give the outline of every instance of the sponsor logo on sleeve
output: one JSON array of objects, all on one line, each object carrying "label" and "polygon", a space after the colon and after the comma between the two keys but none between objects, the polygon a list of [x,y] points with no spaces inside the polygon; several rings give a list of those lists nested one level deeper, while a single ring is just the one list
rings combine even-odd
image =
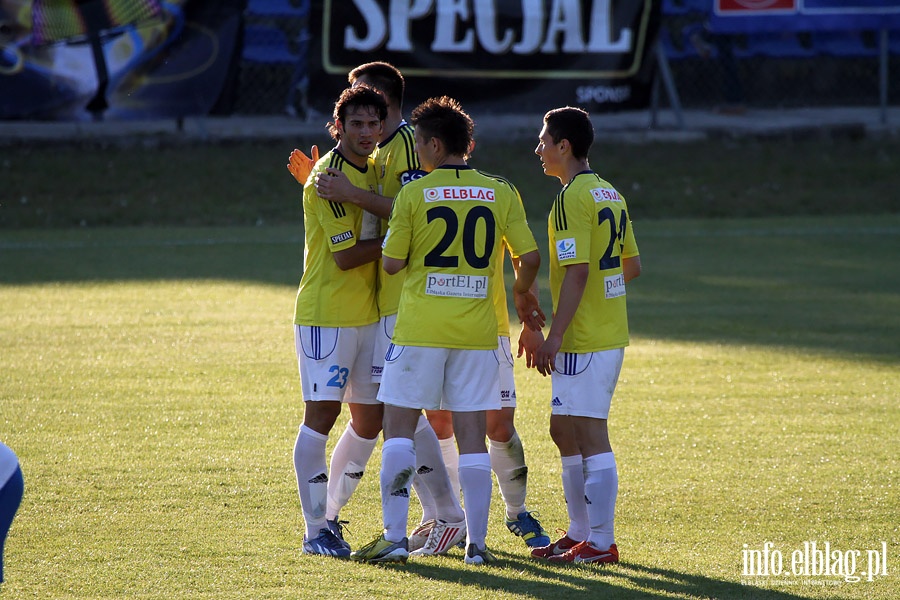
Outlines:
[{"label": "sponsor logo on sleeve", "polygon": [[353,238],[353,231],[349,230],[336,235],[330,237],[332,245],[335,245]]},{"label": "sponsor logo on sleeve", "polygon": [[445,186],[447,187],[427,188],[424,189],[424,197],[426,202],[457,201],[474,201],[495,202],[494,189],[490,188],[474,186]]},{"label": "sponsor logo on sleeve", "polygon": [[561,261],[572,259],[577,257],[575,238],[567,238],[556,241],[556,249],[558,260]]},{"label": "sponsor logo on sleeve", "polygon": [[596,203],[597,202],[622,202],[623,200],[621,195],[613,188],[595,188],[590,191]]}]

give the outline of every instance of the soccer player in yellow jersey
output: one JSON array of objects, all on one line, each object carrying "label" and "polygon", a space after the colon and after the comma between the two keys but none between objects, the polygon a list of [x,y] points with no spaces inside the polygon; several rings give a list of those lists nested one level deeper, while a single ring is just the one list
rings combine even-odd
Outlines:
[{"label": "soccer player in yellow jersey", "polygon": [[[360,186],[340,170],[332,168],[321,170],[309,179],[312,163],[299,149],[291,153],[288,169],[300,183],[311,181],[320,197],[365,209],[366,214],[380,216],[381,234],[385,232],[393,200],[403,184],[423,176],[416,153],[413,127],[403,119],[402,109],[405,81],[400,71],[388,63],[374,62],[361,65],[350,72],[348,79],[352,86],[366,85],[382,94],[388,106],[382,135],[372,156],[378,181],[378,191],[373,193],[370,189]],[[418,553],[443,554],[465,536],[464,514],[444,463],[439,442],[424,416],[418,425],[415,437],[419,473],[417,489],[422,498],[427,496],[432,523],[439,524],[435,530],[435,543]],[[352,410],[352,417],[332,452],[326,514],[328,526],[339,538],[343,539],[340,511],[347,503],[360,482],[381,430],[381,414],[377,420],[358,418]],[[389,275],[379,266],[376,293],[380,321],[375,337],[371,366],[373,382],[380,383],[385,354],[390,343],[398,308],[404,273]],[[318,156],[315,145],[311,150],[312,157]]]},{"label": "soccer player in yellow jersey", "polygon": [[469,167],[465,159],[472,145],[473,122],[455,100],[445,97],[426,101],[412,112],[418,156],[429,175],[403,186],[395,201],[384,246],[382,264],[388,274],[407,269],[391,348],[388,353],[378,398],[385,403],[381,480],[384,533],[351,556],[366,562],[405,562],[408,555],[407,525],[410,487],[415,473],[416,455],[413,437],[423,409],[451,409],[460,453],[460,479],[465,500],[467,535],[466,564],[482,564],[495,561],[485,544],[492,483],[490,461],[484,442],[486,430],[485,411],[500,408],[496,313],[493,304],[493,287],[502,284],[495,259],[504,237],[521,263],[513,290],[519,318],[538,328],[541,322],[537,299],[530,290],[541,260],[523,213],[516,210],[517,192],[504,180],[485,175]]},{"label": "soccer player in yellow jersey", "polygon": [[[496,476],[506,510],[506,526],[513,533],[522,538],[528,547],[543,547],[550,543],[548,535],[535,515],[526,508],[528,468],[525,459],[524,447],[515,427],[516,392],[513,357],[510,345],[510,325],[505,286],[499,285],[495,288],[494,303],[498,324],[498,355],[500,359],[500,408],[486,412],[487,433],[491,466]],[[447,411],[427,411],[428,420],[437,433],[445,461],[451,474],[458,469],[459,456],[455,446],[451,414]],[[426,508],[427,490],[421,490],[417,484],[415,488],[423,505],[423,522],[413,530],[409,539],[411,548],[426,540],[437,521],[429,518]],[[523,326],[518,343],[518,356],[525,354],[529,359],[543,341],[542,333]],[[497,271],[502,274],[506,252],[504,247],[497,256]],[[453,481],[457,495],[460,489],[458,478]],[[519,197],[519,210],[525,213]],[[517,268],[517,261],[513,258],[513,266]],[[532,291],[537,294],[536,286]]]},{"label": "soccer player in yellow jersey", "polygon": [[[424,175],[415,152],[412,127],[403,120],[402,110],[405,82],[399,70],[385,62],[373,62],[360,65],[351,71],[348,78],[351,84],[364,83],[384,94],[388,105],[388,116],[385,122],[385,137],[379,144],[374,156],[380,183],[380,193],[375,195],[352,185],[337,172],[331,178],[324,173],[317,176],[316,185],[320,194],[335,201],[347,201],[387,219],[394,198],[403,185]],[[501,363],[501,408],[487,414],[490,459],[506,506],[506,526],[530,547],[544,546],[550,541],[537,518],[526,508],[527,470],[523,447],[514,425],[516,402],[506,294],[503,286],[497,286],[494,298],[499,326],[498,337],[499,352],[507,359]],[[442,494],[435,497],[417,477],[414,486],[423,508],[422,520],[409,537],[410,550],[417,554],[435,550],[442,554],[452,546],[447,526],[448,501]],[[404,273],[389,276],[382,268],[378,281],[378,301],[381,320],[373,358],[373,379],[380,382],[385,355],[394,327]],[[439,437],[441,450],[452,484],[453,495],[458,497],[459,485],[458,472],[459,456],[454,441],[452,422],[448,412],[427,411],[428,420]],[[362,457],[365,435],[360,440],[349,426],[339,442],[332,457],[354,454]],[[520,337],[520,356],[525,345],[535,349],[543,339],[537,332],[524,328]],[[345,498],[336,498],[329,492],[329,519],[336,519],[337,510],[347,502]],[[497,253],[498,269],[502,272],[504,255]],[[338,472],[333,457],[332,472]],[[360,452],[352,453],[352,447],[359,447]],[[417,446],[420,452],[423,446],[417,439]],[[349,486],[340,486],[340,490],[350,490]],[[451,529],[457,524],[450,520]],[[425,464],[434,466],[431,459]]]},{"label": "soccer player in yellow jersey", "polygon": [[[306,529],[303,545],[303,553],[348,557],[350,549],[330,528],[325,515],[328,475],[325,457],[327,438],[341,410],[342,401],[350,403],[351,415],[362,421],[381,420],[382,406],[376,399],[377,387],[372,383],[370,374],[371,354],[378,322],[378,312],[375,295],[375,281],[382,238],[362,239],[363,211],[355,206],[335,203],[321,198],[313,185],[305,185],[303,197],[303,209],[305,234],[304,269],[296,299],[294,320],[296,348],[305,408],[303,421],[294,448],[294,465]],[[312,172],[333,168],[339,169],[360,186],[375,190],[377,185],[374,167],[369,157],[381,134],[387,107],[381,95],[367,87],[345,89],[335,104],[330,131],[337,143],[336,147],[317,162]]]},{"label": "soccer player in yellow jersey", "polygon": [[610,405],[629,338],[626,305],[626,282],[640,274],[640,259],[625,201],[619,192],[590,169],[587,156],[595,136],[589,115],[579,108],[565,107],[547,112],[535,152],[541,159],[545,175],[557,177],[564,186],[554,201],[549,217],[550,282],[554,309],[551,327],[543,344],[534,355],[535,365],[542,375],[552,375],[550,433],[561,454],[563,487],[570,524],[565,536],[552,544],[532,551],[532,556],[556,562],[597,563],[619,562],[614,536],[614,511],[618,487],[618,476],[607,427]]}]

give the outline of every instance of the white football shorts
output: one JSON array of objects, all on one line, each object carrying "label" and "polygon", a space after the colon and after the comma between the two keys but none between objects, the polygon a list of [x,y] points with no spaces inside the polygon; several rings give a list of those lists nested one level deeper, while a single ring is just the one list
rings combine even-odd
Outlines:
[{"label": "white football shorts", "polygon": [[366,326],[337,328],[295,325],[295,342],[303,397],[304,401],[336,401],[366,404],[377,404],[377,385],[371,382],[371,361],[373,344],[378,324],[374,323]]},{"label": "white football shorts", "polygon": [[612,399],[624,359],[624,347],[598,352],[580,354],[559,352],[555,360],[556,367],[551,376],[551,415],[577,416],[608,419]]},{"label": "white football shorts", "polygon": [[499,378],[500,384],[499,390],[500,396],[501,408],[516,408],[516,392],[514,374],[514,359],[511,351],[510,340],[509,336],[499,336],[498,341]]},{"label": "white football shorts", "polygon": [[397,313],[382,317],[379,323],[374,342],[374,349],[372,358],[371,375],[372,381],[377,384],[380,384],[385,361],[385,356],[390,345],[397,317]]},{"label": "white football shorts", "polygon": [[387,404],[406,408],[468,412],[501,409],[499,386],[499,365],[497,350],[473,350],[391,345],[387,353],[378,399]]}]

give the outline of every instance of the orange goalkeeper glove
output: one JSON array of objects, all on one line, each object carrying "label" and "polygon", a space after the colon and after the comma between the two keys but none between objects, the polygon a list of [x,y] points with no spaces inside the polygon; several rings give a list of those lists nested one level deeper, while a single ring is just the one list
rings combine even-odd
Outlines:
[{"label": "orange goalkeeper glove", "polygon": [[302,151],[298,149],[294,149],[289,157],[289,162],[286,167],[300,185],[305,184],[315,164],[319,159],[319,153],[316,145],[311,145],[310,158]]}]

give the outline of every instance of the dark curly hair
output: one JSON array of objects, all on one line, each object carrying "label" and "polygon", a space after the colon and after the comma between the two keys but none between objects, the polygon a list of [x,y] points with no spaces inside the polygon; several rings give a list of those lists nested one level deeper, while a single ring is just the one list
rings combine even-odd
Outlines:
[{"label": "dark curly hair", "polygon": [[336,122],[345,118],[350,107],[370,107],[376,110],[381,121],[385,120],[387,116],[387,105],[383,96],[368,86],[360,85],[343,90],[334,106],[333,121],[328,123],[327,127],[332,139],[340,141],[340,134],[337,128]]}]

